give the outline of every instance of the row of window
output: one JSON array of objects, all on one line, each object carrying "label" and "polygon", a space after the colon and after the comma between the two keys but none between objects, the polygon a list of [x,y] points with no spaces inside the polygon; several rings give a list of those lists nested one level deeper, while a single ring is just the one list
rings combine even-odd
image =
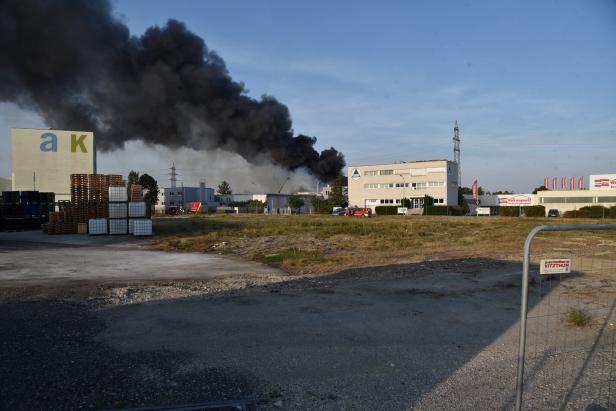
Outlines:
[{"label": "row of window", "polygon": [[425,189],[429,187],[440,187],[444,186],[444,182],[440,181],[432,181],[428,182],[408,183],[372,183],[364,184],[364,188],[367,189],[390,188],[404,188],[411,187],[417,189]]},{"label": "row of window", "polygon": [[612,203],[616,203],[616,196],[597,197],[595,202],[595,197],[586,196],[588,197],[542,197],[541,202],[546,204],[565,203]]},{"label": "row of window", "polygon": [[364,176],[368,176],[387,175],[392,175],[394,174],[394,170],[370,170],[364,172]]},{"label": "row of window", "polygon": [[[393,204],[401,204],[402,200],[400,199],[367,199],[365,204],[380,204],[384,205]],[[445,203],[443,198],[434,198],[434,204],[445,204]],[[423,197],[418,200],[423,201]]]},{"label": "row of window", "polygon": [[409,174],[412,176],[418,176],[425,175],[429,173],[446,173],[446,167],[434,167],[432,168],[417,169],[395,170],[370,170],[364,171],[364,176],[372,176],[400,174]]}]

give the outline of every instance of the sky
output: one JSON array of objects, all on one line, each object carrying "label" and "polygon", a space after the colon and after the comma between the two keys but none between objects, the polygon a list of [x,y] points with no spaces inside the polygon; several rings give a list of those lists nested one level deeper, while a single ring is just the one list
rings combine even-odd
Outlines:
[{"label": "sky", "polygon": [[[319,150],[332,146],[344,153],[349,166],[387,162],[452,158],[453,121],[459,120],[462,145],[462,183],[468,187],[475,178],[487,190],[512,190],[525,193],[542,184],[546,176],[587,176],[591,174],[616,173],[616,97],[616,2],[609,0],[581,1],[386,1],[380,2],[358,1],[189,1],[123,0],[115,2],[115,14],[138,36],[151,25],[163,25],[169,17],[182,21],[224,59],[234,80],[244,82],[251,96],[272,95],[290,108],[295,133],[317,136]],[[131,143],[124,153],[101,154],[98,158],[99,172],[125,172],[128,160],[140,153],[139,167],[164,179],[164,171],[175,155]],[[0,175],[10,175],[10,127],[41,127],[45,125],[41,118],[5,103],[0,105]],[[197,182],[189,170],[191,164],[183,164],[189,185]],[[211,163],[226,159],[209,153],[205,157]]]}]

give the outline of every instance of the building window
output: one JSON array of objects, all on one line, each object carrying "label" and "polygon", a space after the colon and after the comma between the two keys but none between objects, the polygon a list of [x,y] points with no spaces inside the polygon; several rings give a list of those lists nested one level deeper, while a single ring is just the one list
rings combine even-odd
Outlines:
[{"label": "building window", "polygon": [[415,188],[418,189],[426,189],[427,185],[427,183],[425,182],[419,182],[417,183],[413,183]]},{"label": "building window", "polygon": [[395,184],[393,183],[381,183],[380,186],[380,188],[394,188],[395,186]]},{"label": "building window", "polygon": [[380,202],[382,204],[393,204],[394,200],[392,199],[381,199]]},{"label": "building window", "polygon": [[432,182],[428,182],[428,186],[431,187],[439,187],[444,186],[444,182],[440,181],[430,181]]},{"label": "building window", "polygon": [[612,196],[608,197],[598,197],[598,202],[601,203],[616,203],[616,196]]},{"label": "building window", "polygon": [[393,170],[380,170],[379,173],[379,175],[393,175]]},{"label": "building window", "polygon": [[378,175],[378,171],[376,170],[369,170],[371,171],[366,171],[364,172],[364,176],[376,176]]},{"label": "building window", "polygon": [[371,184],[365,184],[364,187],[366,189],[377,189],[379,188],[379,184],[375,183]]},{"label": "building window", "polygon": [[396,183],[395,186],[397,188],[409,187],[409,183]]},{"label": "building window", "polygon": [[594,197],[542,197],[542,203],[575,203],[579,204],[584,203],[594,203]]}]

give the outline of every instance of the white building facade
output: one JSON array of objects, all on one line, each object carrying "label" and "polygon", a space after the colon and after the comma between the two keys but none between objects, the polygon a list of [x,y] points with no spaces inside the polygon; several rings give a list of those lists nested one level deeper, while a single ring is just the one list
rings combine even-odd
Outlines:
[{"label": "white building facade", "polygon": [[[546,214],[551,210],[557,210],[561,216],[568,211],[576,211],[583,207],[594,206],[601,206],[609,208],[616,206],[616,174],[605,174],[603,175],[591,175],[589,179],[589,189],[565,190],[552,190],[540,191],[535,194],[489,195],[485,195],[479,196],[479,207],[489,207],[492,215],[498,215],[500,207],[520,207],[540,205],[545,207]],[[476,205],[471,195],[465,195],[472,215],[475,213]]]},{"label": "white building facade", "polygon": [[370,208],[374,211],[375,207],[383,205],[395,206],[401,204],[403,198],[408,198],[412,208],[422,208],[425,196],[431,196],[436,206],[458,206],[458,165],[450,160],[428,160],[372,165],[348,166],[348,194],[350,207],[363,207]]},{"label": "white building facade", "polygon": [[93,132],[83,131],[11,128],[12,152],[12,190],[17,191],[23,190],[27,191],[32,190],[55,193],[56,200],[70,200],[70,174],[96,174],[96,156]]}]

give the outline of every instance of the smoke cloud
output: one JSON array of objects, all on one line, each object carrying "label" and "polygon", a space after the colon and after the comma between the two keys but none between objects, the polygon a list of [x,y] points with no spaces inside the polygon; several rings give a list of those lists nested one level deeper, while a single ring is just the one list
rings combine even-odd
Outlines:
[{"label": "smoke cloud", "polygon": [[78,1],[72,0],[8,0],[0,3],[0,101],[11,102],[40,114],[52,128],[88,130],[95,131],[98,150],[107,151],[123,148],[129,140],[140,140],[149,145],[161,145],[171,149],[222,150],[237,153],[252,164],[266,157],[286,170],[307,169],[322,181],[329,181],[340,173],[345,164],[343,154],[332,148],[317,152],[314,148],[317,138],[294,133],[288,108],[269,95],[258,100],[249,97],[243,83],[233,81],[222,58],[207,47],[203,39],[191,32],[180,21],[170,20],[162,27],[151,27],[140,37],[131,35],[127,26],[113,16],[111,5],[107,0]]},{"label": "smoke cloud", "polygon": [[234,193],[276,193],[280,190],[284,193],[293,193],[299,191],[315,191],[317,187],[317,179],[303,167],[290,171],[269,161],[256,161],[250,163],[238,154],[220,149],[204,151],[197,151],[189,148],[171,149],[161,146],[147,146],[141,141],[131,141],[126,143],[124,150],[120,151],[101,153],[97,159],[97,167],[103,173],[120,173],[126,176],[131,169],[144,173],[148,173],[158,180],[159,186],[169,187],[170,171],[168,167],[173,160],[177,169],[177,185],[194,186],[203,181],[210,187],[215,188],[224,180],[229,183]]}]

